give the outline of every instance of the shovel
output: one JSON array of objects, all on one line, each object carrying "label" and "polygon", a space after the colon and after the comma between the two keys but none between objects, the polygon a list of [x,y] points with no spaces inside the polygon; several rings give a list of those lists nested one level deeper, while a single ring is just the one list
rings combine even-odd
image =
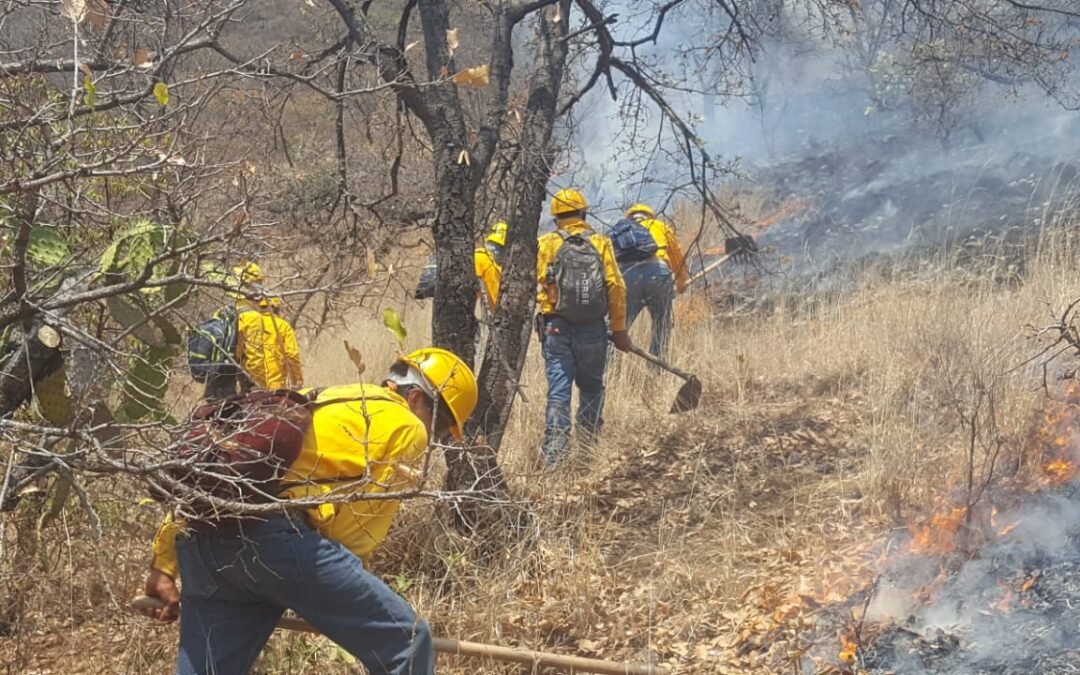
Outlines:
[{"label": "shovel", "polygon": [[668,412],[672,413],[680,413],[696,409],[699,405],[702,392],[702,384],[696,376],[673,366],[637,346],[632,346],[629,351],[651,363],[679,377],[685,381],[677,393],[676,398]]}]

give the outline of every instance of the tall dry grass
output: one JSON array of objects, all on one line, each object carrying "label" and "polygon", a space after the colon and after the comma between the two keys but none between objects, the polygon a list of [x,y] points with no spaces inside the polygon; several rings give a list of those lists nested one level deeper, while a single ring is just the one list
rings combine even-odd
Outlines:
[{"label": "tall dry grass", "polygon": [[[580,452],[554,471],[540,471],[534,459],[542,432],[545,384],[538,350],[531,348],[522,384],[527,400],[518,400],[501,457],[517,502],[534,515],[528,537],[494,547],[455,532],[438,503],[412,502],[405,507],[374,567],[429,618],[439,633],[462,638],[607,657],[670,662],[686,673],[732,672],[722,656],[733,639],[744,591],[776,574],[777,566],[802,564],[830,553],[841,530],[885,531],[920,513],[963,470],[968,451],[965,419],[983,394],[993,396],[994,410],[987,422],[1006,447],[1000,464],[1008,470],[1022,469],[1024,440],[1042,397],[1040,370],[1027,361],[1042,345],[1032,329],[1052,323],[1050,311],[1080,296],[1076,237],[1056,231],[1031,242],[1019,269],[1004,261],[972,267],[957,264],[957,252],[944,251],[931,263],[865,271],[850,279],[851,293],[818,292],[813,286],[759,314],[734,318],[682,298],[671,360],[704,381],[707,395],[700,411],[678,416],[665,414],[681,381],[618,354],[609,372],[604,438],[590,453]],[[69,622],[0,638],[0,655],[17,655],[22,673],[50,667],[69,672],[165,672],[174,653],[175,631],[123,616],[119,606],[102,599],[94,608],[84,601],[92,560],[69,555],[89,546],[78,509],[65,514],[66,558],[55,589],[39,591],[32,620],[45,627],[44,613],[67,611]],[[358,308],[345,328],[326,331],[305,344],[308,384],[322,385],[355,380],[355,371],[341,344],[343,338],[361,349],[369,368],[363,379],[377,380],[398,349],[381,323],[381,308]],[[349,672],[348,659],[319,638],[277,634],[257,667],[262,673]],[[123,575],[105,573],[118,600],[136,589],[142,568],[137,541],[148,539],[156,516],[117,502],[116,526],[98,546],[118,553]],[[388,301],[403,313],[412,348],[426,343],[428,310],[403,297]],[[527,672],[511,667],[447,659],[440,673]],[[632,335],[642,344],[648,340],[645,316]]]}]

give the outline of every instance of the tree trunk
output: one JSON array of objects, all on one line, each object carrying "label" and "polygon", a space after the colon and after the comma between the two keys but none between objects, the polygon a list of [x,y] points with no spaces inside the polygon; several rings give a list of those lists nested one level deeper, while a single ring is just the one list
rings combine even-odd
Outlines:
[{"label": "tree trunk", "polygon": [[470,167],[456,164],[461,145],[456,147],[457,151],[441,151],[437,160],[436,218],[433,228],[437,260],[437,274],[432,319],[432,336],[434,345],[450,350],[472,366],[475,356],[475,338],[479,326],[474,312],[477,285],[473,261],[474,241],[475,191]]},{"label": "tree trunk", "polygon": [[[484,360],[479,373],[480,397],[476,412],[467,426],[468,437],[477,438],[477,446],[451,465],[446,484],[449,489],[477,489],[493,495],[505,490],[505,480],[496,459],[515,396],[532,335],[532,319],[535,302],[536,281],[537,235],[550,175],[552,132],[557,115],[557,106],[567,55],[566,26],[570,8],[570,0],[562,0],[558,6],[563,20],[553,21],[549,11],[542,14],[540,31],[543,42],[538,69],[529,95],[516,166],[508,235],[498,302],[490,330]],[[474,527],[485,520],[480,501],[457,505],[456,514],[463,523]]]},{"label": "tree trunk", "polygon": [[[426,96],[427,116],[424,123],[433,144],[435,157],[436,205],[433,229],[437,260],[437,276],[432,319],[432,338],[435,345],[454,352],[471,365],[474,358],[477,323],[474,313],[475,290],[473,254],[475,197],[478,172],[483,173],[483,166],[473,166],[469,153],[470,147],[463,107],[455,84],[445,81],[430,89]],[[419,0],[417,4],[425,45],[426,68],[433,82],[456,70],[445,36],[449,27],[449,9],[445,0]]]},{"label": "tree trunk", "polygon": [[506,257],[498,301],[484,362],[480,370],[480,399],[472,426],[475,434],[483,437],[494,451],[498,451],[509,418],[529,346],[533,339],[532,318],[535,305],[537,241],[538,226],[543,214],[552,158],[551,140],[567,56],[566,32],[571,3],[564,0],[558,7],[562,20],[553,22],[550,11],[545,12],[540,23],[542,42],[538,68],[527,103],[527,111],[520,139],[520,148],[512,191],[513,197]]}]

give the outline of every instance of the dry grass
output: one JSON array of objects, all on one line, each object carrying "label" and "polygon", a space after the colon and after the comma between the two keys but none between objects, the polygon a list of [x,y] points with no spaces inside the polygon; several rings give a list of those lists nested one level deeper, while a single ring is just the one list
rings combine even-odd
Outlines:
[{"label": "dry grass", "polygon": [[[538,473],[533,463],[542,428],[545,386],[535,348],[522,383],[529,401],[518,403],[502,459],[516,495],[535,514],[534,530],[526,540],[501,547],[479,546],[448,528],[438,504],[410,503],[374,565],[429,618],[440,634],[532,648],[671,663],[687,673],[776,672],[776,649],[792,645],[801,615],[783,602],[800,594],[824,603],[853,592],[872,565],[871,544],[922,512],[964,464],[967,437],[960,419],[983,390],[994,397],[996,432],[1005,440],[1007,469],[1020,468],[1028,425],[1042,395],[1037,368],[1019,365],[1038,349],[1028,327],[1050,324],[1047,306],[1061,308],[1080,294],[1075,270],[1079,251],[1067,236],[1046,236],[1030,248],[1021,281],[1002,285],[995,270],[967,271],[948,262],[908,274],[875,272],[857,280],[863,288],[849,295],[807,293],[764,316],[735,319],[684,305],[672,359],[704,380],[707,395],[700,411],[676,417],[664,414],[680,383],[619,355],[611,372],[604,439],[591,457],[578,456],[553,473]],[[118,600],[137,589],[154,515],[118,502],[106,539],[96,546],[109,560],[96,562],[78,511],[71,508],[49,532],[57,558],[51,583],[29,590],[25,620],[11,636],[0,638],[0,662],[24,672],[165,672],[174,653],[175,631],[124,616],[100,586],[107,577]],[[355,373],[340,344],[343,336],[363,350],[373,380],[396,349],[379,320],[359,318],[345,331],[324,335],[307,346],[308,379],[313,385],[347,381]],[[260,661],[258,673],[347,672],[346,660],[321,639],[278,634]],[[521,669],[441,659],[442,673],[528,672]],[[424,335],[428,313],[402,300],[411,336]],[[645,321],[635,334],[644,343]]]}]

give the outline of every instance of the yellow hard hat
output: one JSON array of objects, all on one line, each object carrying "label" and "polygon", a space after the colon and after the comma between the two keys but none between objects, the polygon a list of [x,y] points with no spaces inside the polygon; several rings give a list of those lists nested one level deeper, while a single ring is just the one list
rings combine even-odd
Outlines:
[{"label": "yellow hard hat", "polygon": [[637,203],[630,207],[626,212],[625,216],[628,218],[636,214],[644,214],[650,217],[654,217],[655,213],[651,207],[643,203]]},{"label": "yellow hard hat", "polygon": [[501,246],[505,246],[508,228],[507,222],[497,222],[492,227],[492,231],[487,237],[485,241],[489,243],[493,243]]},{"label": "yellow hard hat", "polygon": [[398,362],[416,369],[422,374],[435,391],[439,393],[443,403],[447,407],[455,423],[449,431],[459,442],[463,438],[462,429],[465,422],[474,411],[478,400],[478,388],[474,374],[467,364],[456,355],[448,350],[433,347],[420,349],[398,358]]},{"label": "yellow hard hat", "polygon": [[233,268],[233,273],[240,284],[259,283],[264,282],[264,277],[261,268],[257,263],[249,261]]},{"label": "yellow hard hat", "polygon": [[569,213],[586,211],[589,205],[583,195],[578,191],[574,189],[562,189],[552,198],[551,205],[551,215],[556,216]]}]

